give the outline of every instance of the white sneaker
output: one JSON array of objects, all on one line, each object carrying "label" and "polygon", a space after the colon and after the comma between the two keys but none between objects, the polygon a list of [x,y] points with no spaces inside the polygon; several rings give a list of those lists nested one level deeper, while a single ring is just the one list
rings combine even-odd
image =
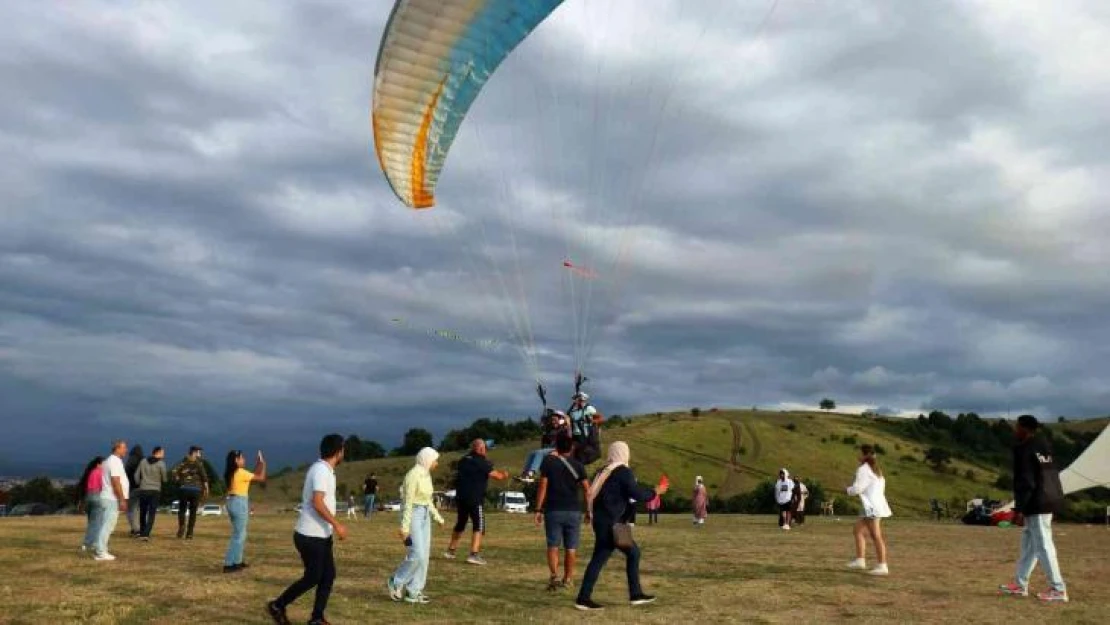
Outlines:
[{"label": "white sneaker", "polygon": [[869,571],[868,570],[868,574],[878,576],[884,576],[889,575],[888,565],[885,563],[880,563],[874,568]]},{"label": "white sneaker", "polygon": [[790,525],[785,525],[781,528],[785,531],[789,531],[791,529]]},{"label": "white sneaker", "polygon": [[861,558],[857,558],[849,562],[846,566],[850,569],[859,570],[863,570],[867,568],[865,560]]},{"label": "white sneaker", "polygon": [[111,561],[116,560],[115,556],[109,553],[105,552],[106,553],[101,553],[93,555],[93,559],[97,561]]}]

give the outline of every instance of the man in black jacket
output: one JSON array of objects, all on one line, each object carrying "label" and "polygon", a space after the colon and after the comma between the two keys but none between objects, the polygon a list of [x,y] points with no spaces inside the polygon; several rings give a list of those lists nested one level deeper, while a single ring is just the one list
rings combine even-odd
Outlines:
[{"label": "man in black jacket", "polygon": [[1068,602],[1066,587],[1057,560],[1051,526],[1053,514],[1059,512],[1063,504],[1063,493],[1051,448],[1047,441],[1035,436],[1040,423],[1031,415],[1023,415],[1018,418],[1015,430],[1016,442],[1013,449],[1014,503],[1014,524],[1024,525],[1015,581],[1000,587],[1000,593],[1013,596],[1027,596],[1029,579],[1038,560],[1044,568],[1051,589],[1037,594],[1038,599],[1047,602]]}]

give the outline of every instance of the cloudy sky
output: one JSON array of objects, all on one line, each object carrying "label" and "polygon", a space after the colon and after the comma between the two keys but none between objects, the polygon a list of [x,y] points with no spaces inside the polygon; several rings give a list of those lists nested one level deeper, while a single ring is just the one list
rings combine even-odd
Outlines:
[{"label": "cloudy sky", "polygon": [[[198,2],[4,3],[0,123],[0,471],[79,462],[118,436],[171,450],[199,441],[213,458],[226,449],[263,447],[280,464],[309,460],[321,433],[352,432],[395,446],[406,428],[422,425],[437,434],[481,416],[515,419],[538,412],[534,378],[546,380],[556,405],[565,403],[576,364],[584,365],[597,406],[607,414],[715,406],[808,407],[827,395],[845,407],[1091,416],[1110,413],[1110,249],[1104,237],[1110,230],[1110,5],[1099,0],[918,2],[789,0],[565,2],[500,68],[476,102],[449,156],[432,211],[409,212],[392,195],[373,156],[369,116],[374,62],[390,2]],[[428,335],[439,328],[456,332],[465,342]]]}]

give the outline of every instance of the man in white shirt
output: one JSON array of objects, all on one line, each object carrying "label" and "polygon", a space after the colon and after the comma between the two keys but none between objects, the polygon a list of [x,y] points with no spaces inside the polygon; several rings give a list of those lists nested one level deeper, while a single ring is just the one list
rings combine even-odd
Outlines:
[{"label": "man in white shirt", "polygon": [[784,530],[790,530],[790,525],[792,518],[791,502],[793,498],[794,482],[790,479],[790,475],[788,470],[784,468],[779,471],[779,478],[774,485],[776,502],[779,507],[779,525]]},{"label": "man in white shirt", "polygon": [[113,444],[111,454],[102,462],[101,515],[98,534],[94,550],[94,561],[109,561],[117,559],[107,551],[108,542],[116,526],[119,514],[127,511],[129,492],[129,484],[122,458],[127,454],[127,443],[123,440],[116,440]]},{"label": "man in white shirt", "polygon": [[324,615],[336,574],[333,551],[333,533],[341,540],[345,539],[348,530],[335,519],[336,503],[335,493],[336,485],[334,469],[344,458],[344,438],[338,434],[329,434],[323,438],[320,444],[320,459],[311,466],[307,472],[302,492],[301,509],[295,526],[294,543],[304,563],[304,573],[302,578],[292,584],[275,600],[267,603],[267,611],[276,623],[283,625],[290,622],[286,614],[286,607],[309,590],[316,588],[315,601],[310,624],[327,623]]}]

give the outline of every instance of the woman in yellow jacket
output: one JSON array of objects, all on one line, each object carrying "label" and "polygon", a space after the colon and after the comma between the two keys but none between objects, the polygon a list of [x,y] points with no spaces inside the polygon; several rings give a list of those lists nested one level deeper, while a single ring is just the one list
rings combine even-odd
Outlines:
[{"label": "woman in yellow jacket", "polygon": [[428,599],[422,592],[426,584],[431,544],[431,519],[442,525],[444,521],[434,504],[431,471],[438,466],[438,452],[426,446],[417,455],[415,464],[406,475],[402,484],[403,502],[401,528],[399,534],[407,548],[406,558],[387,581],[390,597],[395,601],[404,600],[411,603],[429,603]]}]

